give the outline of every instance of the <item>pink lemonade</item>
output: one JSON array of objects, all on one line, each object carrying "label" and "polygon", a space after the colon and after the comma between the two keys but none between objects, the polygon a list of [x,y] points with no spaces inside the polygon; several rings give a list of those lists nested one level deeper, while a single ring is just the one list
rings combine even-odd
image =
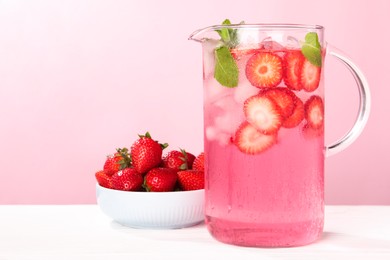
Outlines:
[{"label": "pink lemonade", "polygon": [[271,247],[283,247],[305,245],[317,240],[322,233],[324,214],[324,185],[323,84],[320,76],[322,72],[321,68],[308,62],[299,48],[288,48],[274,42],[249,48],[229,48],[238,68],[238,84],[234,87],[223,86],[216,80],[214,70],[216,62],[215,51],[218,46],[218,42],[210,40],[203,43],[204,57],[204,122],[206,193],[205,211],[207,227],[212,236],[222,242],[244,246]]}]

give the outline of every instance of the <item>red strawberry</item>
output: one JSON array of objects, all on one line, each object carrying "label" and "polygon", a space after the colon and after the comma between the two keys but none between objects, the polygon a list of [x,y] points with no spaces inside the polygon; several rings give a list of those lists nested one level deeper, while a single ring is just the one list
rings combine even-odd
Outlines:
[{"label": "red strawberry", "polygon": [[318,67],[314,65],[307,60],[305,59],[302,66],[300,77],[300,81],[304,90],[308,92],[312,92],[318,88],[320,80],[321,72],[321,67]]},{"label": "red strawberry", "polygon": [[194,170],[203,171],[204,171],[204,152],[203,152],[199,154],[195,159],[193,163],[192,169]]},{"label": "red strawberry", "polygon": [[293,112],[295,106],[294,102],[296,97],[294,93],[288,89],[283,87],[278,87],[276,88],[268,89],[264,92],[263,93],[268,97],[275,101],[278,106],[279,106],[281,114],[282,114],[283,118],[288,118]]},{"label": "red strawberry", "polygon": [[258,94],[247,99],[244,103],[244,111],[247,121],[251,124],[258,130],[264,134],[272,134],[278,131],[282,124],[283,118],[282,113],[278,105],[270,98],[262,94]]},{"label": "red strawberry", "polygon": [[99,185],[106,188],[112,188],[111,182],[111,178],[104,169],[95,173],[95,177]]},{"label": "red strawberry", "polygon": [[142,188],[143,180],[143,176],[139,173],[133,168],[126,168],[124,169],[119,171],[112,175],[111,180],[112,188],[117,190],[132,191],[140,191]]},{"label": "red strawberry", "polygon": [[304,105],[302,101],[297,97],[295,99],[295,106],[293,112],[289,117],[284,120],[282,126],[286,128],[293,128],[299,125],[305,116],[304,107]]},{"label": "red strawberry", "polygon": [[132,164],[135,169],[140,173],[145,173],[151,169],[157,166],[161,163],[162,157],[161,159],[163,149],[168,146],[167,144],[161,145],[157,141],[153,140],[148,132],[144,135],[139,135],[139,139],[135,142],[133,144],[131,148],[131,154]]},{"label": "red strawberry", "polygon": [[286,86],[293,90],[300,90],[302,89],[301,80],[301,73],[303,61],[306,60],[300,50],[291,50],[286,53],[284,57],[283,63],[284,71],[284,82]]},{"label": "red strawberry", "polygon": [[167,168],[171,168],[177,170],[184,170],[191,169],[192,165],[194,161],[195,157],[193,154],[187,152],[183,149],[180,149],[180,151],[175,150],[168,152],[168,154],[162,158],[162,166]]},{"label": "red strawberry", "polygon": [[247,122],[243,122],[237,131],[235,137],[234,142],[238,149],[243,152],[247,154],[252,154],[252,155],[260,153],[266,150],[276,143],[277,136],[276,134],[266,135],[256,130],[252,125]]},{"label": "red strawberry", "polygon": [[175,187],[178,175],[177,174],[176,170],[169,168],[154,168],[147,172],[145,176],[143,185],[146,190],[152,192],[164,192],[173,191]]},{"label": "red strawberry", "polygon": [[318,95],[313,95],[306,101],[305,106],[305,117],[307,121],[308,126],[314,129],[319,129],[323,128],[324,118],[324,106],[321,97],[317,96]]},{"label": "red strawberry", "polygon": [[252,85],[261,88],[268,88],[277,86],[281,82],[283,74],[282,69],[282,59],[278,55],[268,52],[260,52],[253,55],[248,61],[246,67],[246,76]]},{"label": "red strawberry", "polygon": [[179,171],[178,174],[178,183],[181,189],[185,191],[195,190],[204,189],[204,173],[203,171],[191,170],[186,170],[184,171]]},{"label": "red strawberry", "polygon": [[129,167],[131,163],[131,161],[130,157],[128,153],[128,149],[126,148],[121,148],[123,149],[118,148],[116,153],[112,155],[107,156],[107,158],[104,164],[103,169],[107,172],[105,173],[111,176],[116,172],[122,169]]}]

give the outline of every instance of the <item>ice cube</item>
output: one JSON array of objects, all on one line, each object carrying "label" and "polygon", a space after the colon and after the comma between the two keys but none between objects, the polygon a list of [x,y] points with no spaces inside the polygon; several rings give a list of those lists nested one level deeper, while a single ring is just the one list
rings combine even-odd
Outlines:
[{"label": "ice cube", "polygon": [[215,102],[221,99],[226,96],[230,95],[231,91],[231,89],[220,85],[214,78],[210,78],[210,79],[204,81],[204,101],[206,104],[210,104]]},{"label": "ice cube", "polygon": [[246,83],[241,84],[236,88],[235,89],[234,94],[234,98],[235,102],[239,104],[243,104],[246,99],[250,97],[259,93],[259,88],[253,86],[248,82],[244,82]]},{"label": "ice cube", "polygon": [[221,146],[225,146],[229,144],[231,141],[231,137],[233,137],[229,134],[221,132],[220,134],[219,132],[218,138],[218,142]]},{"label": "ice cube", "polygon": [[221,131],[215,127],[209,126],[211,127],[207,127],[205,131],[206,139],[209,141],[216,141],[221,145],[223,146],[228,145],[231,139],[231,135],[222,131]]},{"label": "ice cube", "polygon": [[216,140],[218,135],[218,129],[216,127],[210,126],[205,129],[205,135],[207,139],[207,140],[212,141]]},{"label": "ice cube", "polygon": [[208,39],[202,43],[203,51],[203,75],[204,79],[209,79],[213,77],[215,64],[215,59],[214,50],[220,43],[221,42],[214,39]]},{"label": "ice cube", "polygon": [[263,49],[268,50],[276,51],[280,51],[284,49],[284,46],[279,43],[276,41],[271,37],[266,37],[261,43]]},{"label": "ice cube", "polygon": [[244,113],[242,107],[237,107],[236,109],[229,111],[225,111],[222,115],[215,117],[214,121],[214,125],[218,130],[219,131],[227,133],[230,135],[233,135],[241,122],[244,120]]},{"label": "ice cube", "polygon": [[285,41],[286,43],[286,48],[291,49],[298,49],[300,48],[300,44],[299,40],[292,36],[287,36]]},{"label": "ice cube", "polygon": [[234,94],[234,90],[233,89],[229,89],[229,93],[230,95],[223,96],[217,100],[216,99],[213,103],[213,105],[226,111],[230,111],[236,109],[238,105],[231,94]]}]

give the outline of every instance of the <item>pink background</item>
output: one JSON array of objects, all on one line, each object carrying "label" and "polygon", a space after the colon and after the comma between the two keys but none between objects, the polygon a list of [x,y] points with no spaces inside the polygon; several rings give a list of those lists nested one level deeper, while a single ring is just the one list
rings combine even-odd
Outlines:
[{"label": "pink background", "polygon": [[[181,146],[196,154],[202,150],[202,111],[201,46],[187,40],[190,33],[199,28],[218,23],[229,17],[233,22],[279,22],[321,24],[326,27],[326,40],[349,54],[365,73],[371,87],[373,103],[371,117],[365,130],[358,140],[347,150],[326,160],[326,203],[331,204],[390,204],[390,148],[389,99],[390,92],[389,49],[390,0],[291,1],[287,0],[259,1],[198,0],[194,1],[169,0],[117,1],[48,1],[29,1],[9,0],[0,2],[0,180],[0,204],[50,204],[95,203],[95,186],[94,172],[102,167],[106,156],[117,147],[129,146],[138,134],[149,130],[156,139],[170,143],[171,150]],[[342,136],[353,123],[357,108],[357,94],[352,76],[331,57],[326,61],[327,113],[326,139],[328,143]]]}]

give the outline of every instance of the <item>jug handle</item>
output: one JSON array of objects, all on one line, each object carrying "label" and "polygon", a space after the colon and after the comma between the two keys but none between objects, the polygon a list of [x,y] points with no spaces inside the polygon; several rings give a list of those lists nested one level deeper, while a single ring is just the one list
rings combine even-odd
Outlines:
[{"label": "jug handle", "polygon": [[334,57],[338,60],[342,62],[349,70],[352,74],[356,82],[359,94],[359,107],[357,117],[353,126],[343,137],[330,145],[325,147],[325,155],[328,157],[340,152],[346,148],[354,142],[362,132],[367,122],[370,113],[371,103],[371,96],[368,83],[365,77],[360,69],[344,54],[339,50],[333,46],[327,44],[327,53]]}]

